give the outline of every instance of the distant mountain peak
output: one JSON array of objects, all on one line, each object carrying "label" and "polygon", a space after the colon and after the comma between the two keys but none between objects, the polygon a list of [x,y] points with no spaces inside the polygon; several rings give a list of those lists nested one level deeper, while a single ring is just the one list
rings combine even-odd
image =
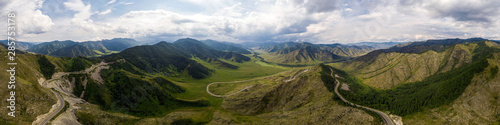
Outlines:
[{"label": "distant mountain peak", "polygon": [[214,40],[209,39],[201,41],[204,44],[209,46],[213,48],[221,51],[234,52],[242,54],[251,54],[251,52],[244,48],[240,45],[235,43],[223,42],[216,41]]}]

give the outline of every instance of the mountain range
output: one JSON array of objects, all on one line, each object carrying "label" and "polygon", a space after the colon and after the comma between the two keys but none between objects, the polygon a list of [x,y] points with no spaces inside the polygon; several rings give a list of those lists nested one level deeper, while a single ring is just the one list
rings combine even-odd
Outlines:
[{"label": "mountain range", "polygon": [[[17,41],[16,44],[16,49],[20,50],[24,50],[23,51],[28,49],[33,46],[37,44],[28,42]],[[2,43],[6,45],[8,44],[8,41],[6,40],[0,40],[0,43]]]},{"label": "mountain range", "polygon": [[325,62],[331,62],[335,61],[344,60],[355,57],[360,56],[369,52],[375,48],[368,46],[358,46],[335,44],[313,44],[305,42],[306,43],[285,42],[287,43],[282,43],[274,45],[264,45],[256,49],[265,52],[264,57],[266,61],[287,64],[293,64]]},{"label": "mountain range", "polygon": [[249,57],[233,52],[228,52],[220,51],[206,45],[199,41],[194,39],[187,38],[185,39],[180,39],[172,43],[162,42],[152,45],[146,45],[133,47],[116,54],[111,55],[104,58],[108,61],[115,61],[123,58],[136,67],[147,72],[157,72],[166,73],[169,75],[178,75],[184,72],[195,78],[199,79],[204,78],[210,75],[212,71],[190,58],[199,58],[203,60],[210,60],[210,62],[223,63],[218,65],[225,65],[233,68],[237,67],[219,60],[220,59],[224,59],[240,63],[251,60]]},{"label": "mountain range", "polygon": [[[453,39],[431,40],[419,42],[413,42],[384,49],[374,51],[353,60],[334,65],[333,66],[347,72],[338,71],[344,79],[339,79],[348,86],[349,90],[341,90],[340,92],[353,102],[383,110],[387,110],[394,114],[403,116],[403,122],[409,124],[442,124],[446,123],[455,124],[467,123],[480,124],[487,124],[497,122],[499,112],[494,110],[499,107],[498,99],[499,95],[498,82],[499,76],[498,71],[500,52],[500,45],[498,42],[477,38],[469,39]],[[483,117],[469,117],[479,115]],[[451,113],[456,115],[446,115]],[[451,121],[448,119],[456,119]]]},{"label": "mountain range", "polygon": [[406,43],[407,42],[360,42],[358,43],[349,43],[345,45],[349,45],[364,46],[370,46],[376,49],[386,49],[393,46]]},{"label": "mountain range", "polygon": [[[132,39],[118,39],[88,42],[56,41],[34,45],[27,43],[16,52],[18,74],[16,74],[16,103],[20,103],[17,118],[0,115],[0,124],[38,124],[54,113],[54,117],[47,120],[49,124],[383,124],[383,117],[376,112],[361,107],[370,107],[390,116],[391,120],[399,124],[496,124],[500,122],[500,76],[499,72],[500,60],[500,42],[480,38],[460,39],[444,39],[410,42],[381,49],[375,49],[391,43],[381,43],[381,46],[301,43],[292,42],[263,44],[256,44],[252,47],[211,40],[200,41],[195,39],[186,38],[170,42],[159,42],[153,45],[132,46]],[[0,72],[0,80],[8,81],[10,74],[6,72]],[[1,43],[0,52],[7,53],[6,44]],[[8,93],[7,85],[0,87],[0,93]],[[29,50],[37,53],[26,53],[22,50],[28,46]],[[5,64],[9,62],[6,58],[0,58],[0,62]],[[9,98],[9,94],[0,94],[0,98]],[[293,64],[309,64],[302,67],[293,66]],[[9,65],[0,65],[0,68],[8,69]],[[7,101],[1,101],[0,105],[7,105]],[[344,98],[357,106],[343,101]],[[5,115],[9,110],[0,110]]]},{"label": "mountain range", "polygon": [[251,54],[251,52],[244,48],[243,45],[233,43],[225,42],[221,42],[208,39],[209,40],[205,40],[201,41],[202,43],[206,44],[206,45],[218,50],[223,51],[234,52],[242,54]]},{"label": "mountain range", "polygon": [[47,42],[35,45],[29,47],[26,51],[32,52],[40,54],[49,55],[59,57],[76,57],[80,56],[85,57],[89,57],[103,55],[107,55],[118,52],[130,47],[134,46],[137,42],[133,39],[121,38],[113,38],[115,39],[97,41],[75,42],[70,40],[62,41],[57,41]]}]

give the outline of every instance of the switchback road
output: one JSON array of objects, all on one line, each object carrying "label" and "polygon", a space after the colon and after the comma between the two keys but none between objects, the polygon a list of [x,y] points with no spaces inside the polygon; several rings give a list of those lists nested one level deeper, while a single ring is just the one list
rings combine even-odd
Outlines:
[{"label": "switchback road", "polygon": [[[63,76],[71,74],[83,74],[92,72],[95,69],[99,67],[104,66],[115,62],[108,63],[102,62],[96,65],[93,65],[89,68],[86,69],[82,71],[72,72],[59,72],[54,74],[50,80],[46,80],[46,81],[42,83],[42,86],[46,87],[48,83],[49,83],[56,80],[61,79]],[[61,95],[53,90],[51,91],[57,96],[60,103],[61,104],[57,110],[51,114],[46,118],[42,121],[40,125],[44,125],[49,121],[63,109],[65,105],[65,103]]]}]

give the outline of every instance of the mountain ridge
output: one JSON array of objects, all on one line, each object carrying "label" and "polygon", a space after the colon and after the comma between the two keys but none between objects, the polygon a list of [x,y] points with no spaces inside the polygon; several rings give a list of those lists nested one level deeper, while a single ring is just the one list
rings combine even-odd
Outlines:
[{"label": "mountain ridge", "polygon": [[180,39],[173,43],[170,43],[162,41],[154,45],[145,45],[133,47],[125,50],[117,54],[115,54],[105,57],[106,60],[113,61],[120,59],[124,59],[133,65],[148,72],[165,72],[169,75],[178,76],[185,72],[195,79],[200,79],[208,77],[213,71],[191,59],[193,57],[201,58],[201,59],[220,64],[222,66],[233,68],[238,68],[233,65],[227,64],[221,61],[216,60],[214,59],[221,58],[226,59],[240,63],[251,60],[250,58],[240,54],[232,52],[223,52],[210,47],[195,39],[185,38],[187,39]]},{"label": "mountain ridge", "polygon": [[[377,51],[371,52],[376,54],[367,54],[365,59],[353,60],[347,62],[330,65],[343,70],[335,70],[335,73],[339,75],[338,79],[342,86],[347,86],[348,89],[339,89],[340,93],[356,103],[370,106],[370,107],[389,111],[392,113],[403,116],[403,122],[406,124],[460,124],[464,123],[481,124],[489,124],[498,122],[499,106],[499,88],[498,78],[500,78],[498,73],[500,46],[497,42],[486,40],[472,42],[452,39],[452,43],[443,39],[444,43],[434,43],[426,45],[428,48],[422,52],[422,46],[418,45],[411,52],[405,51],[400,52],[396,51]],[[433,44],[440,45],[446,45],[445,50],[438,47],[428,47]]]},{"label": "mountain ridge", "polygon": [[242,54],[250,54],[252,53],[241,46],[242,45],[231,43],[225,42],[221,42],[209,39],[201,41],[201,42],[211,47],[221,51],[232,52],[234,52]]},{"label": "mountain ridge", "polygon": [[362,55],[374,49],[373,47],[365,46],[356,46],[336,44],[314,44],[306,42],[301,43],[291,42],[287,42],[274,45],[267,45],[259,47],[258,49],[267,53],[267,55],[264,60],[272,62],[287,64],[298,63],[307,63],[330,62],[344,60]]},{"label": "mountain ridge", "polygon": [[[113,38],[115,39],[96,41],[77,42],[69,40],[63,41],[58,41],[46,42],[31,46],[30,48],[26,49],[26,51],[47,55],[50,55],[62,57],[79,57],[77,56],[90,57],[100,55],[107,55],[113,53],[113,51],[121,51],[127,48],[132,47],[135,40],[131,39],[123,38]],[[83,45],[76,47],[72,45],[76,45],[74,44]],[[89,49],[95,52],[89,52],[88,49]],[[83,52],[77,52],[81,50]],[[69,54],[66,52],[72,52]]]}]

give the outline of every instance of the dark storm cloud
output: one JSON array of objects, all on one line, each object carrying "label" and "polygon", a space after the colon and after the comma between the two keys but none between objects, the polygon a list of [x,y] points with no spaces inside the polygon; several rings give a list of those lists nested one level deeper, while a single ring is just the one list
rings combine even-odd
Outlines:
[{"label": "dark storm cloud", "polygon": [[490,18],[499,16],[499,12],[500,2],[499,0],[477,0],[473,1],[469,0],[442,1],[436,1],[414,0],[399,0],[399,4],[404,7],[418,6],[422,6],[430,12],[432,16],[439,18],[449,17],[455,19],[453,20],[468,22],[476,22],[489,23],[493,20]]},{"label": "dark storm cloud", "polygon": [[318,20],[308,19],[307,18],[298,21],[289,25],[290,26],[283,27],[276,31],[272,30],[278,28],[276,27],[269,27],[268,30],[255,32],[236,37],[238,39],[248,41],[260,42],[281,41],[281,42],[286,41],[295,41],[299,39],[305,39],[301,37],[297,37],[293,34],[306,33],[307,31],[307,27],[313,24],[319,23],[318,22]]},{"label": "dark storm cloud", "polygon": [[285,34],[302,33],[307,32],[307,28],[309,25],[317,23],[317,21],[309,19],[304,19],[304,20],[297,22],[293,24],[286,28],[281,29],[281,31],[277,34],[281,35]]},{"label": "dark storm cloud", "polygon": [[72,17],[76,12],[67,11],[63,3],[66,1],[64,0],[45,0],[42,5],[42,8],[40,8],[41,12],[52,18],[59,18]]},{"label": "dark storm cloud", "polygon": [[[498,10],[497,9],[493,9],[492,6],[488,6],[490,7],[479,7],[475,8],[469,7],[455,7],[448,9],[442,9],[438,7],[432,8],[438,17],[450,17],[458,21],[463,21],[482,22],[487,22],[487,23],[491,22],[490,17],[499,15],[498,14]],[[500,7],[498,5],[494,8]]]},{"label": "dark storm cloud", "polygon": [[338,9],[338,1],[336,0],[294,0],[294,3],[298,5],[301,5],[305,7],[308,13],[316,13],[327,12],[332,11]]}]

